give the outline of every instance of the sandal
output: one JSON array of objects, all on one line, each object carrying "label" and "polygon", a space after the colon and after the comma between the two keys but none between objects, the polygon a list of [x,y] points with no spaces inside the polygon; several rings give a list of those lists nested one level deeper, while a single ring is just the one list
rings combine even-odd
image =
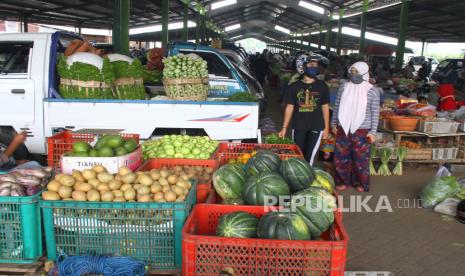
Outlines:
[{"label": "sandal", "polygon": [[345,185],[337,185],[336,188],[338,190],[343,191],[347,189],[348,187]]},{"label": "sandal", "polygon": [[358,186],[354,187],[355,190],[362,193],[363,192],[365,192],[365,189],[361,186]]}]

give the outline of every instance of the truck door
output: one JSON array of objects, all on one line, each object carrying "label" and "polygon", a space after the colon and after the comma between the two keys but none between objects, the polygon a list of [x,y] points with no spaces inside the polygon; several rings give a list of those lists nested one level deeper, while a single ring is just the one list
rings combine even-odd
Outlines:
[{"label": "truck door", "polygon": [[32,126],[34,122],[35,106],[34,82],[31,76],[31,64],[33,52],[33,41],[2,41],[0,44],[0,93],[0,126],[6,126],[19,125],[27,127]]}]

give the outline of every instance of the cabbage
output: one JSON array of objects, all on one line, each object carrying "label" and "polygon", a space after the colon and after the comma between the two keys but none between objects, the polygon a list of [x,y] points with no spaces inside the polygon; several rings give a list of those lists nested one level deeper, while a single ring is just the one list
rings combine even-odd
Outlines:
[{"label": "cabbage", "polygon": [[453,197],[462,190],[455,177],[451,176],[443,176],[445,177],[436,178],[422,190],[420,195],[423,208],[432,208],[436,205],[440,203],[449,197]]}]

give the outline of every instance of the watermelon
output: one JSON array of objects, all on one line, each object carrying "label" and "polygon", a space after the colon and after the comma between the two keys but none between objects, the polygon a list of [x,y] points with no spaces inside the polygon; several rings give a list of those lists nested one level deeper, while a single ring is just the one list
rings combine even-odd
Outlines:
[{"label": "watermelon", "polygon": [[278,171],[280,166],[281,162],[280,156],[276,154],[268,151],[259,151],[256,155],[249,159],[246,165],[247,170],[250,175],[257,175],[264,172],[269,172]]},{"label": "watermelon", "polygon": [[234,198],[236,199],[223,199],[221,202],[221,204],[228,205],[245,205],[245,201],[243,199],[239,198]]},{"label": "watermelon", "polygon": [[258,175],[250,177],[245,183],[245,187],[243,191],[243,198],[247,204],[252,205],[270,205],[268,198],[275,199],[277,200],[272,205],[276,205],[279,201],[279,196],[289,196],[290,192],[289,188],[287,184],[280,174],[276,172],[265,172]]},{"label": "watermelon", "polygon": [[315,174],[312,168],[309,163],[305,160],[301,158],[289,158],[289,159],[282,161],[280,168],[280,173],[288,183],[290,188],[292,192],[297,192],[305,189],[309,187],[311,183],[315,181]]},{"label": "watermelon", "polygon": [[244,185],[247,178],[247,175],[241,164],[228,164],[219,168],[213,175],[213,183],[215,190],[221,198],[226,199],[236,199],[241,197]]},{"label": "watermelon", "polygon": [[253,238],[257,236],[257,232],[258,218],[246,212],[238,211],[227,214],[220,217],[216,230],[217,236],[225,237],[244,238]]},{"label": "watermelon", "polygon": [[323,170],[318,168],[314,168],[315,176],[315,180],[309,185],[312,187],[317,187],[322,188],[329,192],[329,193],[333,193],[335,185],[335,182],[332,176],[327,172]]},{"label": "watermelon", "polygon": [[312,187],[292,195],[291,200],[291,211],[294,211],[302,217],[310,229],[311,235],[314,238],[319,238],[323,232],[327,231],[330,228],[334,221],[334,211],[337,206],[335,197],[333,196],[324,189]]},{"label": "watermelon", "polygon": [[273,212],[269,212],[260,218],[257,229],[257,233],[259,238],[273,239],[286,240],[311,240],[311,234],[310,230],[304,220],[301,216],[295,213]]}]

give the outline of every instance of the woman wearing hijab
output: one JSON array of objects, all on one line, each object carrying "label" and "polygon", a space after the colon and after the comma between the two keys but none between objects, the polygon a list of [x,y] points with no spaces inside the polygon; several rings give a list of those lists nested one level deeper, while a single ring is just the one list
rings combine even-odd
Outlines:
[{"label": "woman wearing hijab", "polygon": [[336,136],[335,159],[337,189],[344,190],[349,186],[353,186],[358,192],[369,191],[369,171],[370,143],[374,142],[378,126],[380,103],[379,93],[369,82],[369,66],[364,62],[358,62],[349,67],[349,75],[350,81],[342,85],[338,93],[331,125]]}]

